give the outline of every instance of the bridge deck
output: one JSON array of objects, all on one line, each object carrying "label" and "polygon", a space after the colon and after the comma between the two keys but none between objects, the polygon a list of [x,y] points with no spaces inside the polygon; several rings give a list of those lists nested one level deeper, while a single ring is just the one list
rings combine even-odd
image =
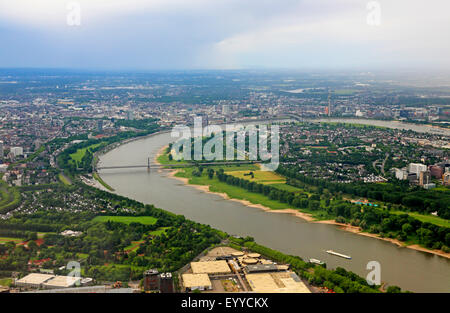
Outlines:
[{"label": "bridge deck", "polygon": [[168,164],[160,164],[134,165],[112,166],[104,166],[96,167],[97,170],[112,169],[116,169],[137,168],[153,168],[178,167],[204,166],[214,166],[212,165],[218,166],[222,165],[247,164],[258,164],[263,162],[257,161],[235,161],[233,162],[210,162],[200,163]]}]

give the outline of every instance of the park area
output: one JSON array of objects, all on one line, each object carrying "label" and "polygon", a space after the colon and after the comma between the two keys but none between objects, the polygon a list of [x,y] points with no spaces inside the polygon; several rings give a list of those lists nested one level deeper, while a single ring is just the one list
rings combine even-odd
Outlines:
[{"label": "park area", "polygon": [[247,170],[241,170],[239,171],[226,171],[226,174],[232,175],[232,176],[240,178],[259,183],[263,184],[284,183],[286,182],[285,178],[282,176],[272,171],[267,171],[255,170],[251,171]]},{"label": "park area", "polygon": [[71,160],[71,162],[75,162],[75,164],[76,164],[80,163],[88,150],[92,150],[105,143],[97,143],[84,148],[79,149],[74,153],[70,154]]},{"label": "park area", "polygon": [[152,225],[156,223],[157,219],[153,217],[149,216],[98,216],[93,219],[94,222],[109,222],[107,221],[123,223],[125,224],[138,223],[146,225]]}]

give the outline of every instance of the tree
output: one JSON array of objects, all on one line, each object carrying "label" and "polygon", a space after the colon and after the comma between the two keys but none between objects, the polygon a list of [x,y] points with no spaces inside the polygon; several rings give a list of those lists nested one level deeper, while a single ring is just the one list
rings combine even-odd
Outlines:
[{"label": "tree", "polygon": [[407,234],[409,234],[413,232],[413,227],[410,225],[412,224],[406,223],[402,225],[402,231]]},{"label": "tree", "polygon": [[401,288],[397,286],[389,286],[386,291],[388,293],[401,293]]}]

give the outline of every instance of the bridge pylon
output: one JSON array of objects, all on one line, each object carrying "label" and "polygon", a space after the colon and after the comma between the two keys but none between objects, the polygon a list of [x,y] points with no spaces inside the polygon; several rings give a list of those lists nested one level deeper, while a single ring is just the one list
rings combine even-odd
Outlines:
[{"label": "bridge pylon", "polygon": [[148,157],[147,172],[150,173],[151,164],[150,161],[150,157]]}]

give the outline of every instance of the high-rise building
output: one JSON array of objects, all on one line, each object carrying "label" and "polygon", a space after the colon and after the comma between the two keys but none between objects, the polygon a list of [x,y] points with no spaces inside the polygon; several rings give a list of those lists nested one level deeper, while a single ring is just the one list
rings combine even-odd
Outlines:
[{"label": "high-rise building", "polygon": [[208,126],[209,122],[208,116],[207,114],[203,114],[201,115],[202,119],[202,125],[203,129],[204,127]]},{"label": "high-rise building", "polygon": [[331,92],[329,89],[328,96],[328,112],[327,110],[328,116],[331,116],[332,112],[331,107]]},{"label": "high-rise building", "polygon": [[97,130],[98,132],[102,132],[103,128],[103,120],[101,119],[100,118],[97,122]]},{"label": "high-rise building", "polygon": [[431,175],[429,171],[423,171],[419,173],[419,184],[422,186],[429,184],[431,180]]},{"label": "high-rise building", "polygon": [[408,172],[404,169],[400,169],[396,168],[395,171],[395,175],[397,179],[402,180],[406,180],[408,177]]},{"label": "high-rise building", "polygon": [[41,147],[42,144],[40,140],[38,139],[37,138],[34,142],[34,149],[37,150]]},{"label": "high-rise building", "polygon": [[442,180],[443,178],[443,184],[446,186],[450,185],[450,172],[445,172],[447,173],[444,173]]},{"label": "high-rise building", "polygon": [[0,141],[0,159],[2,159],[4,155],[4,145],[3,141]]},{"label": "high-rise building", "polygon": [[222,108],[222,113],[223,115],[227,115],[231,113],[231,107],[228,105],[223,105]]},{"label": "high-rise building", "polygon": [[427,166],[423,164],[417,163],[410,163],[409,166],[409,173],[413,173],[419,176],[419,173],[422,172],[427,171]]},{"label": "high-rise building", "polygon": [[13,157],[15,157],[23,155],[23,148],[21,147],[11,147],[10,152]]},{"label": "high-rise building", "polygon": [[147,291],[154,290],[158,290],[159,288],[159,279],[158,275],[159,273],[157,269],[151,269],[144,272],[144,283],[143,281],[144,290]]},{"label": "high-rise building", "polygon": [[172,293],[174,292],[172,274],[170,273],[161,273],[159,276],[159,289],[161,293]]}]

